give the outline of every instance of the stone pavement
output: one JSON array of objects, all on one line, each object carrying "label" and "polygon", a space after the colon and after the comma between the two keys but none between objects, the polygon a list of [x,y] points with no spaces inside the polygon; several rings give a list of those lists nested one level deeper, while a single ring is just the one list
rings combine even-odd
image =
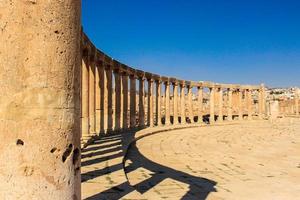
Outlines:
[{"label": "stone pavement", "polygon": [[117,135],[101,138],[84,150],[82,162],[82,190],[84,199],[206,199],[299,199],[300,185],[300,121],[296,119],[278,122],[258,121],[222,126],[208,126],[163,132],[145,137],[131,144],[127,151],[123,168],[123,157],[129,141],[136,137],[146,135],[142,131],[135,133],[127,133],[127,136]]}]

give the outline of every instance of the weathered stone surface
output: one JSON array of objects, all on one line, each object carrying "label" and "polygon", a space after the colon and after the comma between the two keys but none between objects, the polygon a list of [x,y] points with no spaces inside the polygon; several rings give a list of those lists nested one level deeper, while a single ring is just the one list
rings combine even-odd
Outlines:
[{"label": "weathered stone surface", "polygon": [[81,56],[80,48],[81,34],[81,26],[80,22],[81,0],[50,1],[14,0],[1,0],[0,5],[0,94],[0,199],[80,199],[80,97],[79,93]]}]

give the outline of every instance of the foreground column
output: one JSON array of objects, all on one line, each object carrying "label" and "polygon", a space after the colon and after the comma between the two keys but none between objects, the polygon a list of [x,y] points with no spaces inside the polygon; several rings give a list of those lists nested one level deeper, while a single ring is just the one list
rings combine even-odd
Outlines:
[{"label": "foreground column", "polygon": [[174,116],[173,121],[175,125],[178,124],[178,83],[176,82],[174,82],[173,87],[174,87],[173,90],[173,101],[174,103],[173,102]]},{"label": "foreground column", "polygon": [[198,89],[198,123],[203,123],[203,113],[202,115],[203,109],[203,90],[202,86],[199,86]]},{"label": "foreground column", "polygon": [[210,89],[210,116],[209,120],[210,124],[213,124],[215,121],[215,109],[214,111],[215,104],[214,100],[215,96],[215,89],[216,88],[212,87]]},{"label": "foreground column", "polygon": [[122,73],[122,85],[123,91],[122,89],[123,103],[123,117],[122,128],[126,130],[128,127],[128,76],[125,72],[123,75]]},{"label": "foreground column", "polygon": [[169,81],[166,81],[165,84],[165,125],[170,125],[170,86]]},{"label": "foreground column", "polygon": [[186,120],[185,107],[185,85],[183,83],[180,85],[181,101],[181,124],[186,124]]},{"label": "foreground column", "polygon": [[162,84],[161,80],[157,80],[156,83],[156,118],[157,122],[156,122],[159,127],[162,123],[161,122],[161,82]]},{"label": "foreground column", "polygon": [[228,91],[228,110],[227,119],[228,121],[232,121],[233,118],[232,117],[233,107],[232,102],[232,98],[233,88],[228,88],[227,93]]},{"label": "foreground column", "polygon": [[66,0],[40,1],[36,4],[17,0],[1,1],[1,6],[0,57],[0,148],[0,199],[56,199],[60,200],[67,199],[80,199],[80,92],[80,77],[81,55],[80,49],[81,33],[80,16],[81,10],[80,1]]}]

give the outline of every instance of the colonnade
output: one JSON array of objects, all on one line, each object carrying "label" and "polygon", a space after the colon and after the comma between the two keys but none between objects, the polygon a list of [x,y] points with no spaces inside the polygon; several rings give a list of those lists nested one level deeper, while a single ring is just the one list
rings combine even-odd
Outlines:
[{"label": "colonnade", "polygon": [[247,117],[249,121],[255,116],[258,118],[263,118],[265,111],[265,94],[263,85],[258,86],[223,84],[208,82],[198,82],[181,80],[174,78],[161,76],[129,67],[111,58],[95,48],[85,35],[83,37],[83,55],[81,91],[82,107],[82,143],[84,143],[92,137],[97,135],[111,132],[122,131],[130,129],[166,125],[188,124],[195,123],[208,123],[212,124],[224,121],[241,120]]},{"label": "colonnade", "polygon": [[300,106],[299,108],[300,102],[300,89],[296,88],[294,92],[293,97],[288,99],[289,98],[280,99],[279,102],[279,114],[283,116],[287,115],[292,116],[290,115],[300,116]]}]

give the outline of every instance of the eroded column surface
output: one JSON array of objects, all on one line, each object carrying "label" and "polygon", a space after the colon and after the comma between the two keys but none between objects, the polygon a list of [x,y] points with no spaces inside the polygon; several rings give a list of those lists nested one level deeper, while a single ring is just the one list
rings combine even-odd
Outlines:
[{"label": "eroded column surface", "polygon": [[233,88],[229,88],[227,89],[228,95],[228,106],[227,104],[228,108],[227,106],[228,111],[227,109],[228,114],[227,115],[227,119],[228,121],[232,121],[233,118],[232,117],[233,110],[232,99]]},{"label": "eroded column surface", "polygon": [[[100,82],[101,76],[100,67],[98,62],[96,62],[95,82],[95,116],[96,118],[95,123],[96,133],[99,134],[101,130],[101,96],[101,80]],[[97,56],[96,59],[97,61]]]},{"label": "eroded column surface", "polygon": [[180,97],[181,109],[181,124],[186,124],[186,120],[185,105],[185,86],[186,85],[182,84],[180,86],[180,91],[181,99]]},{"label": "eroded column surface", "polygon": [[161,119],[161,86],[162,82],[159,80],[157,80],[156,83],[156,122],[159,127],[162,124]]},{"label": "eroded column surface", "polygon": [[[96,116],[95,93],[96,89],[95,78],[96,69],[95,68],[95,54],[94,52],[91,56],[90,54],[89,69],[89,130],[90,128],[89,132],[91,136],[95,135],[96,133]],[[95,51],[94,49],[93,52]]]},{"label": "eroded column surface", "polygon": [[166,81],[165,84],[165,125],[170,125],[170,85],[169,81]]},{"label": "eroded column surface", "polygon": [[222,122],[223,120],[223,90],[221,86],[219,89],[218,87],[218,96],[219,100],[218,105],[218,122]]},{"label": "eroded column surface", "polygon": [[203,87],[201,86],[199,87],[198,88],[198,123],[203,123]]},{"label": "eroded column surface", "polygon": [[139,78],[139,126],[143,127],[145,124],[145,114],[144,97],[144,79],[145,81],[144,77],[140,77],[142,78]]},{"label": "eroded column surface", "polygon": [[62,1],[55,0],[51,1],[35,1],[5,0],[0,2],[0,11],[1,15],[0,25],[1,29],[0,34],[0,137],[0,199],[80,199],[80,86],[81,50],[80,52],[81,30],[80,18],[81,12],[81,1],[68,0]]},{"label": "eroded column surface", "polygon": [[130,78],[130,128],[134,128],[136,125],[136,79],[134,75],[131,75]]},{"label": "eroded column surface", "polygon": [[174,124],[178,124],[178,84],[179,83],[175,82],[173,84],[173,107],[174,115],[173,122]]},{"label": "eroded column surface", "polygon": [[112,77],[112,67],[109,65],[107,65],[106,68],[105,73],[106,71],[106,83],[107,101],[107,122],[107,132],[109,132],[113,130],[113,94]]},{"label": "eroded column surface", "polygon": [[210,116],[209,121],[211,124],[215,122],[215,87],[208,88],[210,89],[210,101],[209,99],[210,103]]}]

